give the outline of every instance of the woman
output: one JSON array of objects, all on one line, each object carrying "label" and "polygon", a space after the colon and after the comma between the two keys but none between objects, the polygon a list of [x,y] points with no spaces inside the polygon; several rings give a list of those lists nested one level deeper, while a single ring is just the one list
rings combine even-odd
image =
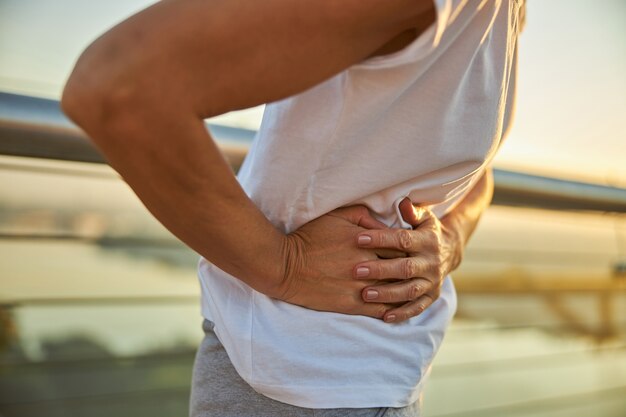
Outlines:
[{"label": "woman", "polygon": [[[462,248],[491,197],[490,163],[511,117],[519,4],[517,0],[373,0],[297,2],[290,0],[203,0],[165,0],[138,13],[99,37],[80,57],[61,98],[64,111],[83,128],[158,220],[199,254],[206,337],[196,359],[191,413],[195,416],[418,415],[422,387],[457,303],[448,273],[459,264]],[[204,127],[203,118],[268,102],[261,128],[239,175],[240,187]],[[422,209],[413,210],[411,199]]]}]

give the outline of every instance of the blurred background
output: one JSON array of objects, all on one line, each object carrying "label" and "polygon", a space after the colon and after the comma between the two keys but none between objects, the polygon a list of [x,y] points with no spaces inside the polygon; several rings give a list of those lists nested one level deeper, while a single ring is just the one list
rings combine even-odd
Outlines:
[{"label": "blurred background", "polygon": [[[424,416],[510,416],[626,416],[626,150],[626,1],[528,0],[526,27],[520,38],[517,108],[514,126],[496,158],[496,194],[467,249],[463,266],[452,274],[459,293],[459,312],[436,360],[425,395]],[[97,3],[78,0],[0,0],[0,416],[186,416],[193,355],[202,336],[196,265],[199,256],[182,245],[151,217],[132,193],[57,109],[62,87],[82,49],[114,24],[152,3],[144,0],[112,0]],[[240,163],[261,119],[263,106],[210,119],[210,129],[235,167]]]}]

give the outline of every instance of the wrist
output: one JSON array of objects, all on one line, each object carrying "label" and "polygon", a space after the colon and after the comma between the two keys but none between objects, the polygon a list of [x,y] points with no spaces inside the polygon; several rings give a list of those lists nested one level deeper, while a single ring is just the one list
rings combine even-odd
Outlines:
[{"label": "wrist", "polygon": [[218,266],[248,285],[256,291],[272,298],[283,299],[288,292],[291,286],[292,277],[295,276],[301,251],[297,241],[290,235],[286,235],[273,227],[257,233],[249,233],[245,246],[239,250],[239,255],[228,264]]},{"label": "wrist", "polygon": [[270,297],[285,301],[294,296],[299,290],[299,280],[296,278],[301,275],[304,264],[304,242],[296,231],[286,235],[282,235],[279,245],[277,266],[278,267],[268,281],[269,284],[263,293]]}]

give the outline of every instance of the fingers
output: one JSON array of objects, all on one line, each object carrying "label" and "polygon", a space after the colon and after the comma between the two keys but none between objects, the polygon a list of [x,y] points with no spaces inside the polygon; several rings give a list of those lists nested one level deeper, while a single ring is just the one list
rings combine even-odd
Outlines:
[{"label": "fingers", "polygon": [[353,269],[353,277],[357,279],[396,280],[401,280],[427,276],[431,276],[436,274],[435,267],[431,261],[425,256],[408,257],[391,259],[383,259],[359,263]]},{"label": "fingers", "polygon": [[414,301],[409,302],[399,307],[388,310],[383,317],[384,322],[393,323],[400,322],[419,315],[432,305],[433,303],[439,296],[430,294],[425,294]]},{"label": "fingers", "polygon": [[391,307],[387,305],[378,303],[366,303],[359,306],[359,311],[355,312],[355,314],[368,316],[382,320],[387,312]]},{"label": "fingers", "polygon": [[416,300],[402,304],[401,306],[394,306],[387,304],[379,304],[367,303],[359,307],[359,309],[348,314],[355,314],[367,316],[378,319],[383,320],[388,323],[398,323],[419,315],[434,303],[433,302],[439,297],[429,293],[423,295]]},{"label": "fingers", "polygon": [[[380,303],[372,302],[366,303],[361,299],[360,290],[354,292],[350,291],[342,293],[343,294],[327,297],[321,301],[321,311],[332,311],[345,314],[367,316],[379,319],[383,319],[386,312],[390,309],[396,307]],[[310,308],[309,306],[304,305],[305,307]]]},{"label": "fingers", "polygon": [[408,223],[414,228],[418,226],[420,220],[420,216],[423,215],[423,211],[420,211],[418,207],[415,207],[410,199],[406,197],[399,203],[398,208],[401,214],[404,221]]},{"label": "fingers", "polygon": [[[432,285],[428,280],[422,279],[417,279],[420,295],[414,296],[414,294],[406,291],[400,286],[391,290],[388,294],[393,294],[397,292],[397,296],[388,297],[384,291],[381,291],[381,298],[375,302],[369,301],[364,303],[363,301],[353,298],[352,296],[339,299],[339,311],[348,314],[353,314],[367,316],[385,321],[389,323],[395,323],[403,321],[420,314],[428,308],[439,296],[439,288],[432,289]],[[384,287],[392,287],[391,283],[383,286],[371,287],[363,289],[363,294],[369,289],[375,288],[380,289]],[[423,288],[431,288],[429,292],[421,293]],[[388,298],[395,301],[383,301]],[[399,302],[396,300],[403,300]]]},{"label": "fingers", "polygon": [[388,323],[398,323],[419,315],[432,305],[439,296],[439,289],[422,295],[416,299],[396,306],[390,303],[366,303],[360,306],[356,309],[347,314],[355,314],[367,316],[383,320]]},{"label": "fingers", "polygon": [[382,248],[393,249],[405,252],[417,252],[421,250],[424,238],[421,234],[414,230],[400,229],[385,229],[381,230],[370,230],[359,233],[357,237],[357,243],[360,247],[367,248]]},{"label": "fingers", "polygon": [[413,204],[411,200],[407,197],[399,203],[398,207],[404,221],[411,225],[413,228],[417,227],[429,217],[432,217],[433,215],[432,211],[424,207],[420,207]]},{"label": "fingers", "polygon": [[368,249],[393,249],[407,253],[416,253],[428,249],[438,242],[438,236],[436,236],[436,229],[429,227],[421,227],[415,230],[399,229],[385,229],[369,230],[362,232],[357,235],[357,243],[360,247]]},{"label": "fingers", "polygon": [[431,292],[435,286],[433,282],[425,278],[417,278],[400,282],[374,286],[368,286],[362,290],[362,297],[364,301],[369,302],[384,303],[391,304],[417,300],[425,294]]}]

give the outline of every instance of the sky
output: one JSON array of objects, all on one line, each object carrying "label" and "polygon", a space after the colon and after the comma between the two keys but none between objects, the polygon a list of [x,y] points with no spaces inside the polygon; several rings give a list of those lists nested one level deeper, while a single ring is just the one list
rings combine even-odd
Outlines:
[{"label": "sky", "polygon": [[[589,0],[528,0],[526,27],[520,38],[519,53],[517,107],[514,125],[494,161],[496,167],[596,182],[626,187],[626,0],[604,0],[600,2]],[[64,83],[81,51],[99,35],[126,17],[154,2],[143,0],[111,0],[104,2],[77,0],[0,0],[0,90],[58,99]],[[214,118],[213,122],[255,129],[259,127],[263,106]]]}]

